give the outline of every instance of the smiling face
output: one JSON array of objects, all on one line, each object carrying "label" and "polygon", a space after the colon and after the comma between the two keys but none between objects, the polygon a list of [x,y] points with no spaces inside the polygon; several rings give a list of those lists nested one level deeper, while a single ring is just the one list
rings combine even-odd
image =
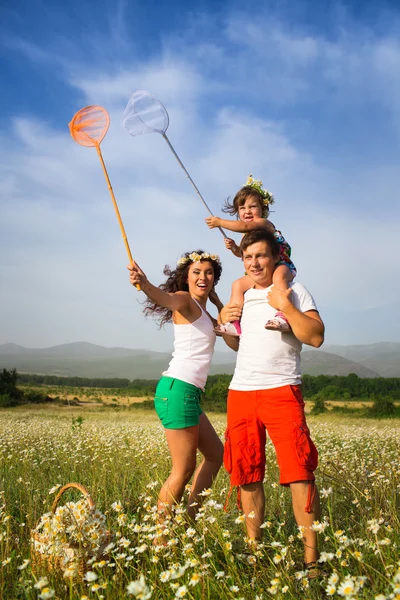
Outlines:
[{"label": "smiling face", "polygon": [[260,200],[256,195],[250,195],[246,197],[245,201],[238,209],[238,215],[240,220],[246,222],[252,221],[257,218],[263,218],[263,207]]},{"label": "smiling face", "polygon": [[214,271],[212,263],[209,261],[202,261],[200,262],[195,262],[190,265],[188,272],[188,277],[187,281],[190,295],[197,300],[206,300],[214,285]]},{"label": "smiling face", "polygon": [[248,246],[243,252],[243,262],[247,273],[254,282],[256,289],[265,288],[272,284],[272,277],[277,260],[279,260],[279,256],[276,256],[271,250],[266,241],[260,241]]}]

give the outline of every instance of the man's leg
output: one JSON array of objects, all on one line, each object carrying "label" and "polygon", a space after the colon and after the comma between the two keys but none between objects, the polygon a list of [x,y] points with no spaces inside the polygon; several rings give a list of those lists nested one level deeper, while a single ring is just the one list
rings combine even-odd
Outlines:
[{"label": "man's leg", "polygon": [[317,533],[310,529],[314,521],[320,519],[320,509],[319,496],[313,478],[313,471],[317,468],[318,458],[318,453],[311,439],[305,418],[304,409],[304,403],[299,386],[281,386],[283,387],[261,391],[264,402],[260,405],[262,410],[262,419],[267,429],[276,451],[280,472],[280,485],[290,485],[294,515],[298,525],[304,527],[303,540],[305,551],[305,564],[318,560]]},{"label": "man's leg", "polygon": [[[318,560],[318,545],[317,532],[310,529],[314,521],[320,521],[320,503],[319,494],[314,482],[306,481],[302,481],[289,484],[292,496],[292,500],[294,515],[298,526],[302,528],[302,539],[304,546],[304,562],[307,564]],[[305,509],[309,503],[311,487],[309,486],[313,486],[315,494],[314,499],[310,508],[311,512],[306,512]]]},{"label": "man's leg", "polygon": [[250,540],[255,540],[260,541],[262,536],[261,526],[264,521],[265,505],[265,496],[263,482],[255,482],[241,486],[241,502],[243,511],[246,517],[245,522],[248,536]]}]

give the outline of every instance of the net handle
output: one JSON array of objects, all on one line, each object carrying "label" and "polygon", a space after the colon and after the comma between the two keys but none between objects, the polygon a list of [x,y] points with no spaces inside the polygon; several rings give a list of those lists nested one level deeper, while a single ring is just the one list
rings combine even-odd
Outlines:
[{"label": "net handle", "polygon": [[[211,210],[204,199],[196,185],[180,159],[174,148],[168,138],[165,132],[161,134],[167,143],[176,159],[185,173],[204,205],[211,216],[214,216]],[[222,235],[226,238],[228,237],[222,228],[218,227]]]},{"label": "net handle", "polygon": [[[131,266],[133,262],[133,259],[130,248],[128,240],[115,197],[108,174],[103,158],[100,147],[100,145],[96,143],[95,146],[99,157],[110,194],[118,221],[127,253]],[[139,284],[136,284],[135,286],[139,292],[141,289]]]},{"label": "net handle", "polygon": [[54,514],[56,510],[59,501],[65,491],[72,488],[77,489],[84,495],[87,501],[90,508],[94,508],[95,504],[88,490],[81,484],[75,482],[71,482],[63,486],[58,492],[54,500],[50,511]]}]

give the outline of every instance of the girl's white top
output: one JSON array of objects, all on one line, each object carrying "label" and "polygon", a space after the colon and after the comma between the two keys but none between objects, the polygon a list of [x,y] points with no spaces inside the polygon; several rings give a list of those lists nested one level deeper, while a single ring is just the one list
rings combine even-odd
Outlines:
[{"label": "girl's white top", "polygon": [[173,324],[174,334],[174,350],[172,355],[172,359],[167,370],[161,375],[178,379],[191,384],[203,390],[208,376],[216,339],[216,334],[214,331],[214,326],[210,318],[197,301],[194,300],[201,310],[201,316],[194,322],[190,324]]}]

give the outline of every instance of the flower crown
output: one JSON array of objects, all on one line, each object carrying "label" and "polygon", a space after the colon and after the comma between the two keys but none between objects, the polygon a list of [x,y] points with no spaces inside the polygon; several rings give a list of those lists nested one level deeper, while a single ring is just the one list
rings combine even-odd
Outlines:
[{"label": "flower crown", "polygon": [[183,256],[177,261],[177,265],[180,266],[185,264],[189,262],[199,263],[203,260],[211,260],[221,264],[220,257],[215,254],[211,254],[204,252],[201,254],[193,252],[187,256]]},{"label": "flower crown", "polygon": [[267,208],[275,202],[274,197],[268,190],[263,188],[263,184],[261,180],[254,179],[251,173],[244,186],[249,186],[257,190],[260,194],[263,200],[264,204]]}]

